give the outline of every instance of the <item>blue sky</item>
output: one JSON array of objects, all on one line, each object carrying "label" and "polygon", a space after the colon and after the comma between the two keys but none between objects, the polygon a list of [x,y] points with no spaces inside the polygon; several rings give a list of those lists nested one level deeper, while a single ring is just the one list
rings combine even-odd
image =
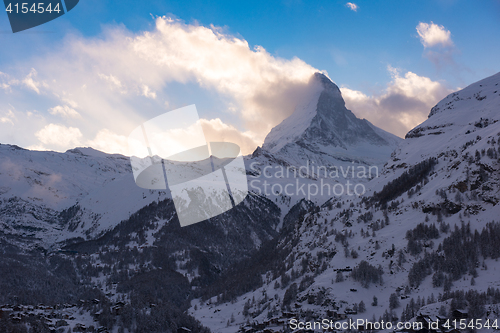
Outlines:
[{"label": "blue sky", "polygon": [[[498,72],[500,59],[500,1],[352,1],[350,6],[344,1],[302,1],[298,0],[238,2],[232,1],[113,1],[82,0],[73,11],[47,24],[16,34],[11,33],[6,14],[0,16],[0,35],[2,46],[0,53],[0,101],[0,141],[40,149],[64,150],[74,145],[93,145],[108,151],[116,151],[133,124],[180,106],[196,103],[200,116],[206,120],[209,133],[239,142],[248,152],[261,143],[268,130],[293,111],[295,91],[314,70],[326,71],[331,79],[340,86],[348,107],[356,114],[399,136],[426,118],[429,108],[451,91]],[[189,65],[199,58],[212,59],[214,49],[226,56],[226,63],[234,68],[219,75]],[[170,35],[182,35],[182,31],[192,31],[185,38],[202,38],[211,30],[221,34],[227,43],[212,38],[212,44],[199,48],[200,39],[187,46],[181,38],[171,40]],[[161,63],[156,60],[163,54],[175,52],[180,46],[193,51],[184,64],[185,53]],[[164,16],[169,28],[159,33],[157,16]],[[248,50],[242,50],[229,42],[234,39],[248,42]],[[125,65],[129,60],[131,68],[116,65],[113,58],[118,56]],[[264,93],[279,86],[284,91],[272,96]],[[144,63],[128,51],[141,53],[140,57],[152,58]],[[106,145],[103,141],[110,137],[115,144]],[[48,135],[57,136],[59,140],[49,140]],[[210,64],[211,59],[194,66]],[[134,47],[125,45],[132,38]],[[86,87],[96,86],[92,94]],[[261,46],[265,51],[256,51],[255,46]],[[151,40],[143,44],[144,35]],[[420,37],[416,27],[426,36]],[[123,47],[119,55],[112,53]],[[270,80],[277,85],[268,87]],[[246,95],[237,89],[248,90]],[[232,83],[230,75],[237,77]]]}]

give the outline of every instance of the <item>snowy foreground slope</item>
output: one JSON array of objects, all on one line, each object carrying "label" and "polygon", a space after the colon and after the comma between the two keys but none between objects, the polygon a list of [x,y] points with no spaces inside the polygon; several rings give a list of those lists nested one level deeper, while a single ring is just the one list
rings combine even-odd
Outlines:
[{"label": "snowy foreground slope", "polygon": [[[90,148],[75,148],[64,153],[31,151],[10,145],[0,144],[0,291],[0,331],[38,325],[37,332],[49,332],[69,328],[82,331],[81,325],[87,325],[87,332],[101,331],[150,332],[157,330],[159,325],[165,330],[175,331],[184,326],[195,332],[206,331],[187,312],[191,299],[210,294],[229,272],[234,271],[240,263],[252,259],[259,249],[268,248],[308,210],[330,198],[331,193],[314,194],[314,187],[351,184],[368,182],[373,176],[354,177],[352,173],[355,167],[381,167],[401,140],[356,117],[346,109],[338,88],[325,76],[318,74],[312,78],[310,87],[314,93],[304,103],[312,106],[306,110],[299,106],[293,116],[279,127],[278,132],[286,136],[286,132],[298,134],[272,153],[261,147],[245,159],[251,191],[244,201],[228,212],[189,227],[181,228],[171,199],[165,191],[140,189],[134,182],[129,160],[126,156],[105,154]],[[303,122],[300,130],[287,126],[301,116],[309,117],[311,122]],[[292,181],[297,183],[290,193],[276,190]],[[326,168],[328,175],[307,167],[309,162]],[[80,312],[79,318],[60,321],[66,314]],[[284,177],[278,173],[285,168],[292,174]],[[342,121],[345,126],[335,128],[335,121]],[[273,193],[266,193],[265,188],[270,185]],[[272,134],[266,144],[272,142]]]},{"label": "snowy foreground slope", "polygon": [[[291,319],[308,322],[343,318],[413,322],[441,316],[440,326],[448,318],[467,313],[467,323],[472,319],[490,320],[491,325],[500,315],[500,270],[498,245],[500,240],[500,122],[500,72],[450,95],[433,107],[427,120],[409,132],[391,157],[380,176],[367,184],[368,191],[362,198],[334,197],[323,205],[301,203],[304,209],[298,220],[285,226],[273,247],[264,249],[274,260],[261,253],[241,267],[242,273],[234,272],[224,280],[226,288],[214,288],[213,297],[194,300],[190,312],[205,325],[218,332],[255,331],[281,331],[289,325]],[[248,287],[240,287],[238,282],[253,275],[261,276],[259,281]],[[485,332],[494,330],[481,328]]]},{"label": "snowy foreground slope", "polygon": [[[292,319],[307,321],[341,318],[406,321],[424,320],[421,314],[452,316],[457,308],[474,318],[499,317],[496,307],[500,297],[497,260],[500,256],[499,195],[499,73],[447,97],[432,110],[429,119],[408,133],[404,142],[355,117],[344,105],[337,87],[325,76],[318,74],[311,81],[310,98],[268,136],[264,145],[245,159],[249,181],[258,181],[249,196],[235,208],[212,219],[181,229],[171,200],[164,191],[142,190],[134,184],[128,158],[79,147],[66,153],[34,152],[8,145],[0,146],[0,332],[36,326],[35,332],[68,331],[107,332],[208,332],[193,316],[214,332],[259,331],[283,331]],[[368,192],[359,197],[355,195],[261,193],[266,179],[277,190],[297,181],[302,185],[346,185],[348,181],[365,186]],[[379,177],[360,177],[344,171],[373,166],[380,168]],[[328,175],[305,168],[308,162],[327,168]],[[283,167],[291,172],[287,177],[278,173]]]}]

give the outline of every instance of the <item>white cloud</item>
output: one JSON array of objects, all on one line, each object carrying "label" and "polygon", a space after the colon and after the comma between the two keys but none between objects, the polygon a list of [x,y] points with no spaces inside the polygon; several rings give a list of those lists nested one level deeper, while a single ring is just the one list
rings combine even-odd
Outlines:
[{"label": "white cloud", "polygon": [[150,90],[150,89],[147,85],[143,85],[142,90],[142,95],[148,98],[156,99],[157,95],[156,96],[156,92]]},{"label": "white cloud", "polygon": [[359,7],[357,4],[351,2],[347,2],[346,5],[348,8],[355,12],[357,12],[357,11]]},{"label": "white cloud", "polygon": [[426,51],[424,51],[424,57],[433,63],[438,71],[440,71],[446,66],[451,66],[456,69],[459,69],[454,59],[454,54],[458,51],[455,46],[451,38],[451,32],[443,26],[435,24],[431,21],[431,24],[421,22],[417,25],[416,29],[419,36],[420,40]]},{"label": "white cloud", "polygon": [[8,123],[12,125],[14,125],[14,120],[16,120],[16,117],[12,110],[9,110],[4,116],[0,117],[0,123]]},{"label": "white cloud", "polygon": [[68,104],[72,108],[76,108],[78,107],[78,103],[71,99],[72,98],[62,97],[61,100]]},{"label": "white cloud", "polygon": [[124,88],[121,81],[115,76],[111,74],[110,75],[106,75],[102,73],[97,73],[98,77],[109,84],[109,88],[110,87],[113,89],[117,88],[122,94],[125,94],[127,92]]},{"label": "white cloud", "polygon": [[[296,58],[284,59],[271,55],[262,46],[251,47],[246,41],[223,32],[220,28],[188,24],[166,17],[159,17],[153,30],[135,34],[123,28],[107,30],[98,38],[68,37],[64,46],[32,63],[35,69],[27,76],[33,80],[31,88],[41,94],[40,88],[58,98],[60,107],[52,108],[52,113],[70,117],[76,109],[83,119],[76,129],[65,124],[49,124],[44,120],[39,120],[35,136],[43,146],[53,149],[66,149],[83,144],[108,152],[127,153],[126,137],[137,126],[160,112],[192,103],[196,96],[179,99],[171,83],[197,86],[215,96],[223,107],[219,113],[209,115],[200,121],[208,141],[229,141],[239,144],[244,153],[250,153],[265,137],[270,130],[293,112],[295,106],[308,92],[307,86],[310,78],[317,69]],[[381,93],[370,96],[346,87],[341,89],[348,107],[359,116],[366,118],[378,126],[402,136],[410,129],[426,118],[431,107],[450,91],[442,84],[411,72],[403,74],[389,67],[393,79]],[[434,31],[432,22],[429,29],[421,29],[421,39],[429,45],[452,45],[449,32],[444,34],[449,42]],[[153,111],[147,109],[150,104]]]},{"label": "white cloud", "polygon": [[35,78],[37,74],[37,72],[33,67],[30,72],[22,81],[23,84],[30,89],[34,90],[37,94],[40,94],[40,90],[39,89],[40,83],[34,80],[34,76]]},{"label": "white cloud", "polygon": [[426,119],[432,107],[433,106],[452,91],[439,82],[433,81],[429,78],[418,75],[412,72],[406,72],[403,77],[398,70],[388,66],[388,70],[391,74],[392,80],[383,92],[370,96],[358,91],[343,87],[341,89],[342,94],[346,102],[346,106],[354,112],[359,117],[368,119],[375,125],[385,130],[393,133],[402,137],[411,129]]},{"label": "white cloud", "polygon": [[127,139],[125,136],[114,133],[106,128],[99,131],[96,135],[94,139],[87,141],[85,145],[89,146],[98,150],[104,151],[110,153],[117,153],[125,155],[128,155],[128,146]]},{"label": "white cloud", "polygon": [[[39,95],[41,94],[40,87],[47,87],[47,84],[44,82],[36,80],[38,73],[33,67],[27,75],[20,79],[17,79],[5,73],[0,72],[0,79],[4,82],[0,82],[0,88],[12,93],[12,88],[16,87],[20,87],[24,86],[24,87],[34,91]],[[26,67],[30,66],[29,64],[22,69],[22,72],[24,72]]]},{"label": "white cloud", "polygon": [[8,79],[8,75],[2,72],[0,72],[0,79],[5,82],[0,82],[0,88],[4,89],[5,90],[9,90],[10,86],[5,80]]},{"label": "white cloud", "polygon": [[81,118],[80,114],[77,111],[70,107],[66,105],[62,106],[57,106],[49,109],[49,113],[53,115],[60,115],[64,117],[71,118]]},{"label": "white cloud", "polygon": [[214,89],[234,100],[239,105],[241,115],[247,128],[257,133],[263,138],[271,128],[293,112],[298,88],[306,85],[311,75],[317,70],[299,59],[286,60],[274,57],[258,45],[252,50],[246,41],[223,33],[220,28],[184,24],[179,21],[164,17],[156,19],[156,30],[136,37],[131,42],[130,46],[141,61],[154,66],[165,81],[196,82],[202,87]]},{"label": "white cloud", "polygon": [[452,47],[453,43],[451,39],[451,31],[444,29],[446,27],[435,24],[431,20],[431,24],[427,23],[421,22],[417,25],[416,29],[422,43],[425,48],[437,46],[448,47]]},{"label": "white cloud", "polygon": [[69,148],[79,146],[82,140],[83,136],[80,129],[72,127],[67,127],[63,125],[50,123],[34,134],[42,144],[48,146],[55,146],[59,148]]},{"label": "white cloud", "polygon": [[233,126],[224,123],[218,118],[209,120],[203,119],[199,119],[207,142],[231,142],[239,145],[243,154],[248,154],[252,152],[259,143],[249,132],[242,132],[237,129]]},{"label": "white cloud", "polygon": [[128,146],[127,139],[124,135],[119,135],[105,128],[98,132],[93,139],[89,140],[84,139],[80,129],[57,124],[49,124],[34,134],[40,140],[36,143],[25,147],[32,150],[46,150],[65,151],[77,147],[91,147],[95,149],[109,153],[116,153],[126,155],[128,155]]},{"label": "white cloud", "polygon": [[[252,136],[250,132],[242,132],[233,126],[225,123],[221,119],[218,118],[209,120],[205,119],[200,119],[196,122],[186,127],[180,128],[176,128],[160,131],[148,131],[148,139],[150,143],[161,143],[161,145],[152,144],[154,153],[165,158],[201,145],[211,142],[231,142],[237,144],[241,148],[242,154],[247,154],[252,153],[258,144]],[[132,146],[129,154],[142,157],[146,155],[141,155],[141,149],[136,149]],[[105,140],[101,140],[103,143],[101,147],[108,145]],[[129,138],[129,142],[134,142],[134,138]],[[121,143],[127,144],[123,137]],[[141,146],[143,145],[135,140]],[[112,142],[114,140],[107,140]],[[94,147],[93,143],[90,144]],[[117,149],[112,151],[118,151]]]},{"label": "white cloud", "polygon": [[[296,104],[302,97],[310,77],[317,70],[298,58],[284,59],[273,56],[260,46],[252,47],[243,39],[224,33],[221,28],[188,24],[166,17],[158,17],[153,31],[133,33],[121,27],[107,29],[100,37],[87,38],[80,36],[69,36],[65,41],[64,46],[30,61],[30,66],[36,68],[22,81],[26,86],[40,94],[55,96],[59,99],[58,105],[66,105],[74,111],[78,105],[78,112],[84,120],[79,126],[84,133],[95,133],[105,128],[119,135],[127,136],[131,130],[144,121],[157,115],[159,110],[163,110],[167,99],[171,108],[192,104],[198,95],[198,91],[191,92],[193,96],[186,95],[181,98],[171,88],[172,83],[195,85],[217,99],[222,112],[208,115],[207,119],[218,118],[227,124],[227,118],[238,123],[242,142],[248,142],[247,137],[260,144],[270,130],[293,112]],[[219,130],[227,134],[228,129],[222,126],[212,126],[213,131]],[[68,109],[51,111],[59,114],[74,114]],[[143,103],[142,97],[150,98],[149,104]],[[83,137],[83,143],[93,138]],[[178,99],[172,103],[172,94]],[[39,128],[47,124],[38,124]],[[247,148],[246,153],[254,149]]]}]

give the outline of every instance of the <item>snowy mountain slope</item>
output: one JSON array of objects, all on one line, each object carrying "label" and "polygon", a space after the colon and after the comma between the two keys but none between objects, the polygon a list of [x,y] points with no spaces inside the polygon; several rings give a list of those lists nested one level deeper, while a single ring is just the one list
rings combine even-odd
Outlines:
[{"label": "snowy mountain slope", "polygon": [[[118,192],[115,185],[121,182],[133,184],[133,179],[128,179],[130,175],[130,165],[127,157],[116,155],[109,155],[90,149],[74,149],[64,153],[30,151],[13,146],[0,145],[0,182],[2,190],[0,196],[2,213],[0,217],[4,233],[37,238],[47,244],[69,237],[85,236],[84,231],[89,235],[99,233],[117,223],[113,218],[127,217],[130,212],[121,205],[117,207],[103,202],[99,206],[88,199],[99,200],[99,196],[107,198],[124,193],[122,188]],[[81,222],[88,225],[82,232],[74,232],[77,228],[70,228],[60,213],[78,203],[82,209]],[[142,194],[135,199],[142,198]]]},{"label": "snowy mountain slope", "polygon": [[120,259],[124,253],[139,248],[144,253],[155,253],[150,263],[158,269],[174,263],[173,269],[192,279],[196,277],[202,280],[211,278],[227,268],[229,264],[234,263],[247,256],[264,242],[274,238],[276,234],[274,229],[279,221],[280,210],[270,201],[262,197],[250,194],[242,203],[232,210],[205,221],[196,224],[188,228],[181,228],[171,199],[167,199],[145,206],[102,236],[92,240],[80,242],[71,241],[68,245],[62,247],[66,251],[75,251],[79,253],[94,253],[98,255],[103,252],[109,251],[111,255]]},{"label": "snowy mountain slope", "polygon": [[[443,175],[439,182],[433,182],[436,189],[456,187],[461,193],[477,190],[487,201],[490,195],[493,202],[498,202],[498,185],[494,171],[497,167],[498,141],[500,131],[497,123],[500,119],[498,111],[500,107],[500,75],[496,74],[449,95],[435,106],[431,111],[428,119],[408,133],[404,141],[395,152],[385,168],[385,176],[373,181],[372,190],[379,191],[385,182],[393,180],[410,167],[430,157],[438,158],[445,163],[439,163],[435,170]],[[487,181],[483,172],[493,176]],[[436,197],[426,198],[431,202],[436,201]],[[491,185],[491,190],[486,190],[487,184]]]},{"label": "snowy mountain slope", "polygon": [[[474,314],[472,318],[487,318],[486,308],[494,309],[499,301],[494,290],[500,287],[498,256],[495,249],[482,249],[494,239],[498,240],[500,176],[499,144],[500,72],[448,96],[434,107],[426,121],[408,133],[405,140],[393,154],[380,176],[367,183],[368,193],[361,198],[349,197],[333,198],[323,205],[312,208],[296,222],[293,234],[280,235],[276,247],[288,251],[286,258],[279,258],[274,268],[267,268],[262,274],[262,283],[252,291],[233,299],[229,307],[225,302],[217,303],[215,295],[210,302],[195,300],[190,312],[203,323],[218,332],[234,332],[252,328],[261,331],[265,329],[280,330],[288,323],[290,317],[305,321],[319,320],[345,314],[353,319],[364,318],[376,320],[415,320],[422,305],[421,299],[434,304],[421,308],[424,313],[438,311],[445,316],[451,316],[451,311],[459,306]],[[467,299],[461,298],[460,291],[469,291]],[[487,292],[491,296],[475,297],[476,293]],[[365,311],[357,312],[362,300]],[[422,235],[422,230],[435,230],[432,235],[427,231]]]},{"label": "snowy mountain slope", "polygon": [[[153,203],[161,202],[167,198],[166,191],[147,190],[139,188],[134,182],[128,158],[120,155],[111,155],[96,151],[90,148],[77,148],[64,153],[30,151],[7,145],[0,145],[0,174],[1,185],[0,204],[0,219],[2,233],[7,236],[19,236],[31,245],[40,244],[46,247],[56,246],[56,243],[72,238],[93,239],[112,229],[122,221],[127,220],[132,214]],[[260,205],[263,212],[273,215],[266,206],[265,199],[252,196],[241,207]],[[267,239],[269,235],[259,235],[261,226],[252,239],[256,246]],[[269,228],[275,228],[274,222],[269,219]]]},{"label": "snowy mountain slope", "polygon": [[[112,176],[125,173],[129,168],[128,159],[122,156],[101,154],[97,156],[88,155],[82,152],[83,148],[71,150],[64,154],[52,152],[39,152],[26,150],[15,146],[5,145],[0,145],[1,161],[1,169],[2,196],[17,197],[22,198],[34,203],[43,202],[46,206],[57,210],[69,207],[72,203],[88,194],[90,190],[97,186],[111,181]],[[88,151],[99,152],[87,149]]]},{"label": "snowy mountain slope", "polygon": [[[110,310],[111,304],[121,310],[125,305],[131,312],[154,311],[146,316],[147,322],[133,322],[136,327],[149,327],[154,317],[165,326],[165,316],[174,316],[169,322],[181,322],[195,331],[205,332],[193,319],[184,313],[186,300],[195,292],[209,283],[230,265],[248,256],[263,243],[275,237],[280,215],[280,209],[267,198],[250,193],[235,209],[211,219],[186,228],[181,228],[172,202],[164,191],[152,191],[139,188],[134,181],[128,158],[118,155],[110,155],[87,148],[78,148],[62,153],[28,151],[14,146],[0,145],[0,266],[2,271],[0,302],[10,309],[10,304],[20,303],[31,306],[41,303],[50,304],[50,309],[57,305],[57,316],[64,316],[63,303],[79,304],[70,306],[80,313],[90,312],[86,318],[77,315],[79,324],[108,327],[111,332],[117,309]],[[149,298],[149,292],[164,295],[158,300]],[[0,327],[8,318],[0,316]]]},{"label": "snowy mountain slope", "polygon": [[[139,327],[148,327],[153,317],[165,324],[165,316],[177,313],[176,320],[191,328],[196,322],[183,313],[186,299],[213,280],[230,265],[248,256],[263,243],[275,237],[280,215],[280,209],[267,198],[250,193],[243,202],[230,211],[187,228],[181,228],[171,199],[167,198],[165,191],[152,191],[140,189],[134,182],[128,159],[87,149],[75,149],[62,154],[47,152],[33,152],[2,144],[2,197],[0,203],[0,265],[2,269],[2,292],[0,298],[4,304],[21,302],[26,305],[44,303],[62,309],[61,302],[78,303],[78,311],[92,311],[82,324],[93,325],[97,322],[110,328],[116,317],[108,313],[112,303],[122,308],[125,304],[131,312],[150,311],[154,305],[156,310],[147,315],[148,323],[133,323]],[[46,179],[57,174],[61,183],[51,183]],[[160,299],[150,299],[148,292],[164,295]],[[34,197],[32,193],[54,193]],[[32,265],[38,261],[49,264]],[[104,319],[103,313],[107,313],[109,318]],[[49,279],[54,274],[58,279]]]}]

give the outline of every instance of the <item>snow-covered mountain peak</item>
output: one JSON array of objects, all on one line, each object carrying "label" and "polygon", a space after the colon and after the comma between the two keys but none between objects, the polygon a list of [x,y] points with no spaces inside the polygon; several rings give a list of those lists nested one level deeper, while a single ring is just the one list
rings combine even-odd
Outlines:
[{"label": "snow-covered mountain peak", "polygon": [[342,105],[345,105],[344,101],[342,97],[341,92],[337,85],[329,78],[324,74],[322,73],[317,72],[312,76],[311,81],[312,81],[321,85],[325,92],[326,92],[331,96],[334,98],[340,100],[338,101],[342,103]]},{"label": "snow-covered mountain peak", "polygon": [[318,145],[336,147],[346,150],[350,147],[365,143],[381,146],[393,145],[399,140],[387,133],[383,133],[366,120],[357,118],[351,111],[347,109],[338,86],[322,73],[315,73],[310,80],[308,98],[296,107],[295,112],[272,130],[267,136],[263,145],[263,149],[276,153],[288,145],[296,143],[302,146],[314,146]]},{"label": "snow-covered mountain peak", "polygon": [[313,161],[319,165],[337,165],[339,161],[351,163],[374,164],[383,164],[391,153],[399,143],[401,139],[376,127],[366,120],[357,118],[354,113],[347,109],[338,86],[323,73],[316,73],[311,77],[308,87],[309,91],[302,103],[298,104],[293,114],[271,130],[265,140],[262,149],[293,165],[303,165],[308,161]]},{"label": "snow-covered mountain peak", "polygon": [[311,122],[317,113],[317,105],[320,94],[325,90],[325,79],[329,81],[333,86],[337,87],[322,74],[316,72],[311,78],[307,87],[308,91],[303,101],[297,105],[293,114],[284,120],[278,125],[272,129],[270,133],[266,137],[263,148],[271,152],[277,152],[287,144],[296,141],[301,134],[310,126]]},{"label": "snow-covered mountain peak", "polygon": [[[318,72],[313,75],[310,80],[308,86],[308,91],[303,101],[297,105],[293,114],[277,126],[273,128],[266,138],[264,143],[263,148],[273,153],[278,151],[288,144],[295,142],[308,131],[311,132],[311,127],[315,133],[322,129],[317,126],[321,126],[322,120],[329,119],[334,119],[339,120],[343,118],[342,114],[350,111],[345,108],[345,104],[338,86],[334,83],[325,75]],[[337,142],[334,145],[342,145]],[[356,117],[351,113],[354,118]]]}]

